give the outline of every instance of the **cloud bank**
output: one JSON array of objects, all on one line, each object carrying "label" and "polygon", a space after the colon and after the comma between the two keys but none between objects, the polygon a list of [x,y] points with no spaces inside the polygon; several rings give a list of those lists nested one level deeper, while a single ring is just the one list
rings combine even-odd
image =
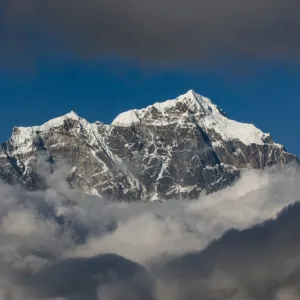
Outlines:
[{"label": "cloud bank", "polygon": [[82,1],[78,0],[1,0],[0,34],[2,63],[7,62],[15,63],[19,60],[27,61],[50,53],[55,50],[84,59],[102,59],[108,56],[114,56],[131,59],[144,63],[153,63],[171,65],[209,64],[239,57],[249,59],[272,59],[299,62],[300,42],[298,37],[300,33],[300,22],[299,18],[300,4],[298,0],[255,0],[251,1],[229,0],[175,0],[151,1],[129,0],[125,1],[95,0]]},{"label": "cloud bank", "polygon": [[[291,166],[283,169],[272,169],[265,171],[246,171],[235,185],[217,193],[202,198],[196,201],[171,201],[164,203],[134,204],[118,203],[89,196],[79,191],[69,189],[68,185],[61,179],[65,177],[66,168],[58,169],[52,173],[41,167],[41,173],[45,178],[48,188],[44,191],[27,192],[21,188],[1,184],[0,219],[0,299],[20,300],[27,299],[67,299],[72,300],[93,299],[147,299],[151,300],[186,299],[199,299],[199,293],[204,296],[200,299],[234,299],[243,294],[245,299],[260,299],[262,287],[270,285],[279,300],[292,294],[299,295],[293,275],[298,269],[298,241],[293,242],[298,232],[290,233],[292,228],[297,228],[300,213],[297,204],[289,218],[277,217],[280,210],[298,201],[300,173],[297,167]],[[247,229],[268,219],[275,219],[272,224]],[[282,275],[288,284],[281,289]],[[260,276],[262,280],[260,285],[252,280]],[[250,293],[252,285],[254,290]]]}]

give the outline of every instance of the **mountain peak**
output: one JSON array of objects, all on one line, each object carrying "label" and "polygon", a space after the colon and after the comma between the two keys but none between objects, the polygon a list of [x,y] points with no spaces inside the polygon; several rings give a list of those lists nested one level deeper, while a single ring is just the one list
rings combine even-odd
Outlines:
[{"label": "mountain peak", "polygon": [[201,95],[190,89],[188,92],[180,96],[175,99],[158,102],[143,109],[136,109],[125,112],[116,117],[112,124],[114,126],[125,127],[129,127],[135,124],[150,124],[153,126],[166,126],[173,125],[174,127],[181,126],[198,126],[202,128],[206,131],[213,131],[219,135],[223,140],[230,141],[237,140],[247,145],[255,144],[262,145],[271,137],[268,133],[264,133],[252,124],[243,123],[232,120],[226,117],[218,107],[209,99]]},{"label": "mountain peak", "polygon": [[14,127],[13,129],[13,133],[11,138],[14,142],[19,141],[17,142],[23,144],[28,140],[29,140],[33,137],[38,133],[42,132],[46,132],[50,130],[52,128],[56,128],[62,126],[66,120],[71,120],[83,122],[87,122],[76,114],[73,110],[68,113],[59,117],[50,120],[43,124],[38,126],[25,127],[19,126],[21,127]]},{"label": "mountain peak", "polygon": [[[111,125],[119,127],[129,127],[136,125],[146,124],[157,127],[172,126],[175,128],[180,126],[187,127],[201,127],[205,132],[213,131],[222,139],[228,141],[238,140],[246,145],[256,144],[261,145],[265,144],[270,138],[269,134],[264,133],[252,124],[241,123],[230,119],[223,115],[217,106],[209,99],[200,95],[193,90],[190,90],[174,99],[167,100],[163,102],[157,102],[145,108],[132,110],[122,113],[114,119]],[[74,110],[60,117],[51,120],[40,126],[26,127],[18,127],[14,129],[13,136],[23,140],[29,138],[37,132],[47,132],[51,128],[57,128],[63,125],[67,119],[80,122],[81,126],[88,128],[92,125],[79,116]]]},{"label": "mountain peak", "polygon": [[177,101],[181,101],[188,100],[199,103],[211,103],[211,100],[199,94],[193,90],[189,90],[184,94],[183,94],[176,98]]},{"label": "mountain peak", "polygon": [[69,119],[73,119],[77,120],[81,118],[79,116],[75,111],[71,110],[71,111],[63,116],[64,117]]},{"label": "mountain peak", "polygon": [[[183,106],[189,109],[193,109],[196,111],[202,111],[202,113],[210,113],[212,110],[210,106],[212,104],[210,100],[198,94],[194,90],[190,90],[187,92],[179,96],[175,99],[168,100],[161,102],[157,102],[145,108],[141,109],[136,109],[125,112],[118,115],[112,123],[112,125],[117,126],[129,126],[134,123],[139,123],[143,120],[146,120],[151,114],[152,111],[154,114],[150,120],[161,124],[161,120],[165,117],[169,117],[172,115],[177,118],[181,114],[185,111],[178,109],[178,107]],[[215,110],[218,111],[218,109]]]},{"label": "mountain peak", "polygon": [[[188,92],[180,96],[176,99],[177,101],[182,102],[188,104],[189,108],[195,111],[201,112],[203,114],[220,114],[220,110],[218,109],[216,105],[213,104],[211,100],[197,93],[193,90],[189,90]],[[194,108],[190,107],[194,105]]]},{"label": "mountain peak", "polygon": [[201,96],[199,94],[194,91],[194,90],[191,89],[187,91],[184,95],[188,97],[193,98],[194,97],[195,99],[196,95],[199,96]]},{"label": "mountain peak", "polygon": [[73,187],[82,189],[92,195],[130,201],[137,200],[150,201],[166,199],[177,199],[194,198],[224,188],[233,182],[244,168],[262,168],[276,164],[282,164],[298,161],[294,155],[287,153],[282,146],[274,143],[270,137],[251,124],[240,123],[225,117],[217,107],[208,99],[191,90],[174,99],[154,104],[139,110],[132,110],[119,115],[111,126],[96,122],[92,124],[80,117],[73,111],[38,126],[28,127],[16,127],[10,139],[0,147],[0,178],[10,183],[19,183],[33,190],[41,183],[36,175],[37,159],[41,150],[56,161],[66,161],[70,167],[70,183]]}]

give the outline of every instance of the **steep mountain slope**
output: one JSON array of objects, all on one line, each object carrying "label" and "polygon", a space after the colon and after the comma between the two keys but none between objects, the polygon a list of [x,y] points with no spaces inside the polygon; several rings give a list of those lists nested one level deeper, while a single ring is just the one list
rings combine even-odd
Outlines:
[{"label": "steep mountain slope", "polygon": [[270,135],[262,132],[253,125],[240,123],[228,118],[208,99],[197,94],[192,90],[176,99],[152,105],[144,109],[130,111],[120,114],[110,126],[97,122],[91,124],[73,112],[50,121],[41,126],[29,127],[14,127],[12,136],[8,142],[2,144],[0,151],[0,176],[3,180],[12,184],[19,183],[32,190],[46,186],[40,173],[39,161],[46,158],[50,167],[59,162],[66,162],[71,170],[67,179],[71,186],[80,188],[91,194],[127,201],[151,201],[165,199],[194,198],[226,187],[236,179],[243,168],[264,168],[271,165],[298,162],[297,157],[285,151],[282,145],[274,143]]}]

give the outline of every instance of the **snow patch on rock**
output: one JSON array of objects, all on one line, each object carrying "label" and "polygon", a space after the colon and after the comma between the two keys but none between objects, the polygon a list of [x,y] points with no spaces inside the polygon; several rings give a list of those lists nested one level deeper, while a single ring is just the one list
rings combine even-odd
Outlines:
[{"label": "snow patch on rock", "polygon": [[[238,140],[247,145],[256,144],[261,145],[265,144],[265,139],[271,136],[267,133],[264,133],[252,124],[243,123],[232,120],[226,117],[221,111],[211,100],[196,93],[192,89],[186,93],[173,100],[169,100],[160,103],[158,102],[146,108],[138,110],[130,110],[119,115],[111,124],[115,126],[126,127],[146,121],[146,117],[154,108],[161,114],[161,118],[150,121],[157,126],[164,126],[168,124],[176,123],[178,125],[185,123],[187,118],[194,120],[204,129],[209,130],[213,130],[221,136],[223,140],[227,141],[232,140]],[[175,108],[180,104],[185,104],[188,109],[187,111],[181,111]]]}]

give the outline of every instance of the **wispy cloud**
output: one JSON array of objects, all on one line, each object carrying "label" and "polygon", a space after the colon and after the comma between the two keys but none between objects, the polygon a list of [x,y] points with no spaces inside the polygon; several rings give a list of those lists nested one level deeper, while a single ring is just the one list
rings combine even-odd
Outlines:
[{"label": "wispy cloud", "polygon": [[[1,185],[0,218],[0,267],[0,291],[1,299],[37,299],[60,296],[70,299],[124,299],[126,293],[129,299],[137,299],[143,293],[158,300],[175,299],[187,299],[185,295],[174,291],[173,280],[169,286],[163,277],[155,276],[154,282],[148,278],[155,274],[156,267],[170,260],[195,252],[200,253],[216,239],[232,228],[243,230],[267,219],[274,218],[284,207],[297,201],[300,190],[299,181],[300,175],[296,167],[291,166],[284,169],[275,169],[264,171],[246,171],[235,185],[219,192],[194,201],[169,201],[164,203],[134,204],[112,202],[89,196],[79,191],[69,189],[68,184],[61,184],[68,168],[64,167],[49,174],[45,168],[41,168],[49,187],[46,191],[26,192],[21,188]],[[236,275],[223,275],[225,271],[220,269],[212,276],[205,277],[196,286],[209,282],[212,290],[219,295],[223,291],[221,283],[225,286],[235,286]],[[288,291],[281,291],[278,297],[284,297]],[[182,270],[189,270],[189,263]],[[230,257],[234,266],[235,257]],[[174,280],[179,276],[174,271]],[[237,257],[236,264],[242,264]],[[193,291],[191,279],[189,288]],[[195,261],[204,261],[201,257]],[[171,298],[174,292],[177,298]]]}]

